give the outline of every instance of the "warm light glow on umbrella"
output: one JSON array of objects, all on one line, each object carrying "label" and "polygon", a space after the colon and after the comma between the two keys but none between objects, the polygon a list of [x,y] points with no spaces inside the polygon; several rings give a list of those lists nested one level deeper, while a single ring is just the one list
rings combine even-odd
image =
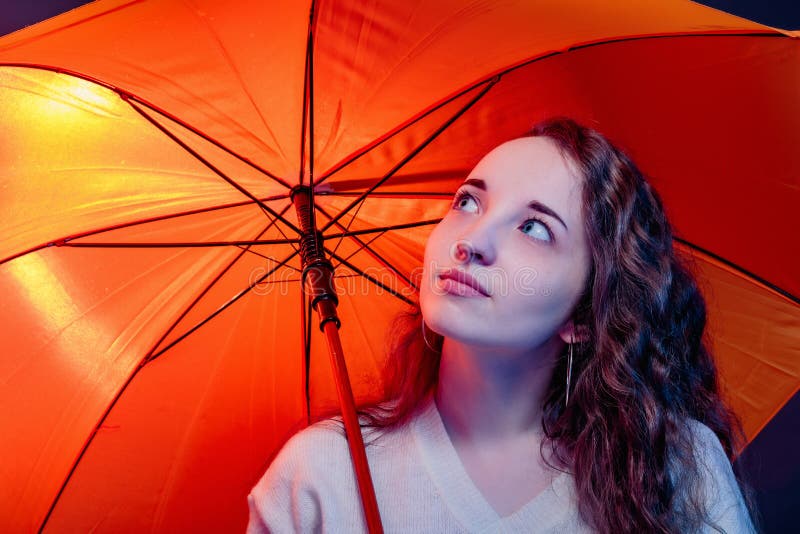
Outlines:
[{"label": "warm light glow on umbrella", "polygon": [[40,107],[43,113],[49,114],[51,119],[58,119],[57,115],[61,115],[63,120],[70,120],[69,114],[79,111],[84,111],[107,117],[121,115],[116,109],[125,105],[117,94],[101,86],[76,77],[55,73],[47,86],[41,89],[48,93],[48,99],[41,102]]},{"label": "warm light glow on umbrella", "polygon": [[[84,316],[79,295],[74,294],[63,277],[59,276],[41,255],[25,255],[9,265],[9,273],[16,282],[14,286],[26,298],[14,300],[29,305],[30,309],[26,310],[26,314],[38,316],[44,337],[50,338],[46,343],[55,343],[47,352],[52,355],[51,362],[58,365],[60,369],[74,376],[81,376],[86,369],[96,367],[97,363],[92,351],[79,349],[86,339],[105,339],[102,321],[87,322],[81,320],[79,328],[75,328],[75,322]],[[52,334],[66,331],[67,335],[57,335],[51,338]],[[113,389],[108,389],[107,394],[113,394]]]},{"label": "warm light glow on umbrella", "polygon": [[8,268],[11,275],[17,281],[19,290],[24,293],[32,308],[36,309],[49,330],[57,331],[62,329],[68,325],[78,312],[78,307],[73,297],[56,274],[55,275],[41,256],[33,255],[21,256],[17,261],[10,263]]}]

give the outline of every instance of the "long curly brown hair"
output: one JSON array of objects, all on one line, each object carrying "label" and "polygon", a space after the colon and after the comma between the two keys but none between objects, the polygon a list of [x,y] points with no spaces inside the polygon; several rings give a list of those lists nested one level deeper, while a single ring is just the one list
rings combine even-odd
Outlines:
[{"label": "long curly brown hair", "polygon": [[[711,428],[731,460],[744,442],[740,421],[721,399],[717,371],[705,334],[706,304],[686,261],[673,248],[673,233],[659,196],[632,161],[601,134],[566,117],[555,117],[537,124],[527,135],[549,137],[581,172],[584,221],[593,264],[587,286],[571,318],[588,329],[589,340],[576,345],[572,374],[574,386],[565,409],[566,349],[558,361],[543,404],[544,447],[550,446],[560,467],[573,473],[581,516],[598,531],[604,533],[697,531],[708,518],[696,488],[699,477],[692,442],[686,431],[686,421],[693,418]],[[412,417],[421,400],[436,387],[442,338],[429,330],[426,343],[422,338],[421,313],[418,306],[396,321],[386,374],[387,397],[395,402],[362,410],[368,426],[389,427],[401,424]],[[749,490],[742,488],[748,507],[754,512]],[[678,462],[680,477],[672,477],[674,460]]]}]

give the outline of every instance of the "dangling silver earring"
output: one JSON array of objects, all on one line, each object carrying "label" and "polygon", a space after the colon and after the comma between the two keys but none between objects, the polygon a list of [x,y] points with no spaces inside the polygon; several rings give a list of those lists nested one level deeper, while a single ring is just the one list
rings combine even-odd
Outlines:
[{"label": "dangling silver earring", "polygon": [[571,378],[573,359],[573,343],[569,343],[568,366],[566,378],[566,389],[565,408],[567,407],[569,400],[570,387],[571,383]]},{"label": "dangling silver earring", "polygon": [[428,342],[425,329],[425,324],[423,319],[422,323],[422,333],[423,339],[425,343],[430,350],[435,353],[437,353],[440,352],[433,348],[429,342]]}]

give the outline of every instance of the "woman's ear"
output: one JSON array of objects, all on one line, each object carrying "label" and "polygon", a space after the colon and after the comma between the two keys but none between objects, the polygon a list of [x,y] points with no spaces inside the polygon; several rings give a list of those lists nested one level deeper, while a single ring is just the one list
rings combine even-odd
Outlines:
[{"label": "woman's ear", "polygon": [[587,325],[575,325],[571,319],[559,329],[559,335],[565,343],[582,342],[589,340],[589,331]]}]

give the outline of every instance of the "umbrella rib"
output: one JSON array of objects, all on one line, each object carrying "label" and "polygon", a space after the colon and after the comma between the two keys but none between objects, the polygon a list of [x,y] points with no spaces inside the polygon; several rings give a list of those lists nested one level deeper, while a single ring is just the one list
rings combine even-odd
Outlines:
[{"label": "umbrella rib", "polygon": [[[239,207],[253,203],[253,201],[248,200],[240,202],[221,205],[158,216],[112,225],[67,236],[55,239],[20,252],[0,260],[0,265],[21,256],[52,246],[62,246],[73,240],[119,229],[175,218],[231,208]],[[260,199],[264,202],[283,199],[289,196],[284,194],[272,197],[267,197]]]},{"label": "umbrella rib", "polygon": [[[197,160],[237,190],[258,204],[260,208],[272,216],[278,218],[285,224],[299,235],[302,233],[299,229],[286,219],[279,215],[271,208],[262,202],[245,188],[229,177],[220,169],[215,166],[209,161],[148,114],[127,97],[121,97],[138,113],[154,126],[191,155]],[[279,227],[276,228],[283,234]]]},{"label": "umbrella rib", "polygon": [[[336,220],[328,214],[326,214],[331,221],[335,222],[336,225],[343,230],[343,233],[347,233],[349,230],[351,225],[358,215],[365,202],[361,202],[358,206],[348,222],[347,226],[343,226],[338,220]],[[336,244],[333,250],[334,254],[337,251],[343,240],[344,239],[340,239]]]},{"label": "umbrella rib", "polygon": [[[248,246],[237,246],[246,252],[253,255],[257,256],[272,262],[279,262],[276,258],[257,252],[253,250]],[[302,274],[302,270],[296,268],[290,265],[285,265],[285,267],[295,271]]]},{"label": "umbrella rib", "polygon": [[296,268],[289,265],[284,265],[285,268],[295,271],[299,275],[295,278],[286,278],[267,280],[263,280],[257,283],[264,286],[278,284],[284,284],[288,282],[295,282],[299,284],[302,283],[302,276],[301,278],[302,271]]},{"label": "umbrella rib", "polygon": [[[386,267],[395,272],[395,274],[408,284],[408,286],[413,288],[414,292],[419,290],[417,285],[412,283],[410,279],[404,275],[393,265],[388,262],[373,250],[369,249],[369,245],[383,234],[378,234],[368,241],[364,242],[358,241],[362,244],[357,249],[344,258],[341,258],[339,263],[334,268],[342,264],[343,261],[348,261],[362,250],[366,248],[368,252],[385,265]],[[343,275],[338,278],[346,278],[350,277],[361,276],[359,273],[355,275]]]},{"label": "umbrella rib", "polygon": [[304,109],[308,108],[308,131],[309,157],[309,203],[312,208],[310,211],[310,227],[312,231],[316,231],[316,220],[314,207],[315,203],[314,178],[314,162],[315,156],[314,141],[315,137],[314,106],[314,37],[317,21],[315,14],[316,6],[316,0],[312,0],[310,8],[310,17],[308,29],[307,56],[307,66],[306,79],[308,91],[307,92],[308,97],[307,104]]},{"label": "umbrella rib", "polygon": [[691,242],[673,235],[674,240],[686,246],[712,258],[741,273],[747,277],[765,286],[788,299],[795,304],[800,305],[800,297],[789,292],[731,261]]},{"label": "umbrella rib", "polygon": [[[348,260],[357,254],[366,247],[367,247],[379,237],[384,234],[377,234],[368,241],[366,242],[360,241],[356,241],[359,243],[359,247],[354,251],[347,255],[344,259]],[[350,275],[341,275],[342,278],[348,277]],[[335,264],[334,269],[342,264],[340,263],[336,265]],[[335,249],[332,253],[336,253]]]},{"label": "umbrella rib", "polygon": [[[325,173],[315,182],[315,186],[322,183],[372,150],[391,139],[453,101],[474,90],[478,87],[491,81],[483,80],[464,89],[435,105],[423,113],[372,142],[366,145],[350,156],[346,158]],[[442,193],[448,195],[453,195],[450,193]]]},{"label": "umbrella rib", "polygon": [[[400,161],[385,175],[381,179],[359,195],[356,199],[349,204],[322,228],[323,232],[331,226],[354,207],[362,203],[370,194],[393,176],[401,168],[406,164],[427,146],[476,103],[497,83],[500,77],[494,77],[478,94],[471,99],[451,117],[441,125],[421,143]],[[352,217],[350,224],[354,219]]]},{"label": "umbrella rib", "polygon": [[[335,234],[328,234],[324,236],[325,240],[361,235],[365,235],[375,233],[382,233],[388,231],[406,229],[411,228],[438,224],[442,219],[438,218],[436,219],[432,219],[410,223],[406,223],[381,227],[371,228],[359,230],[347,231]],[[341,227],[341,224],[337,222],[336,224]]]},{"label": "umbrella rib", "polygon": [[[383,192],[375,191],[371,193],[371,197],[396,198],[407,198],[411,197],[420,198],[451,198],[454,194],[451,192],[433,192],[411,191],[401,191]],[[355,191],[347,192],[341,191],[317,192],[318,196],[334,196],[342,197],[357,196],[361,193]]]},{"label": "umbrella rib", "polygon": [[[41,524],[39,532],[42,532],[56,506],[79,464],[98,432],[125,391],[141,369],[154,358],[152,354],[157,347],[200,300],[246,252],[242,251],[216,276],[172,324],[169,328],[153,346],[117,392],[96,424],[73,463]],[[272,220],[256,237],[263,235],[276,221]],[[288,261],[298,252],[293,252],[284,262]],[[284,214],[292,204],[288,204],[283,210]]]},{"label": "umbrella rib", "polygon": [[[410,279],[391,263],[380,255],[379,253],[368,246],[370,244],[387,230],[396,228],[386,228],[381,231],[373,239],[366,243],[352,233],[343,233],[338,235],[342,237],[339,242],[340,244],[345,236],[350,237],[360,245],[358,249],[352,254],[348,258],[366,247],[367,252],[402,278],[405,282],[416,290],[419,289]],[[316,206],[325,216],[330,217],[330,216],[324,209],[319,206]],[[324,239],[330,239],[337,236],[325,236]],[[337,247],[333,248],[335,253],[338,248],[338,242]],[[337,221],[337,226],[342,227],[342,225]],[[419,223],[413,223],[411,224],[419,225]]]},{"label": "umbrella rib", "polygon": [[[115,87],[110,88],[116,92],[125,100],[134,107],[130,102],[133,102],[167,118],[218,148],[253,169],[264,175],[288,189],[292,187],[290,183],[272,173],[222,144],[221,142],[185,122],[174,115],[150,103],[131,93]],[[86,79],[95,83],[99,83],[97,81],[80,75],[64,71],[68,74]]]},{"label": "umbrella rib", "polygon": [[345,259],[339,256],[326,248],[325,250],[334,258],[347,267],[360,275],[379,287],[387,291],[409,305],[415,305],[412,300],[386,285],[381,282],[370,275],[369,275]]},{"label": "umbrella rib", "polygon": [[269,240],[241,240],[227,241],[205,242],[71,242],[57,243],[56,246],[61,246],[81,248],[174,248],[219,247],[236,247],[260,245],[293,244],[299,243],[299,239],[273,239]]}]

